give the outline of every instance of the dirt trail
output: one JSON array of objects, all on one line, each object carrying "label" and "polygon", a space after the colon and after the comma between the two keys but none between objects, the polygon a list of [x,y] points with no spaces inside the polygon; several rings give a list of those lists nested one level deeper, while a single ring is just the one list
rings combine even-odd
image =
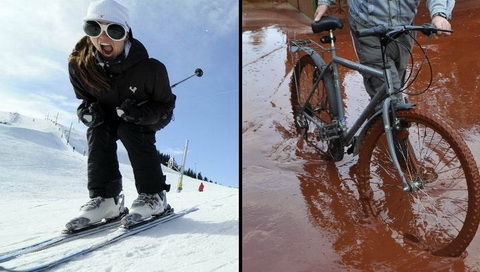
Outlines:
[{"label": "dirt trail", "polygon": [[[287,4],[242,1],[242,131],[243,253],[243,271],[480,271],[480,233],[477,234],[464,256],[457,258],[439,258],[394,240],[390,231],[380,224],[365,217],[358,199],[355,171],[357,157],[347,156],[339,163],[321,160],[316,151],[306,144],[296,132],[290,100],[290,84],[294,59],[287,46],[289,40],[304,38],[319,39],[310,31],[310,20]],[[434,81],[430,91],[425,95],[410,98],[427,111],[447,118],[452,126],[460,131],[472,150],[478,163],[480,159],[480,129],[478,125],[480,98],[480,32],[475,29],[480,23],[480,1],[457,1],[452,24],[455,33],[449,38],[432,39],[429,54],[434,69]],[[354,119],[368,100],[360,75],[341,69],[346,109],[349,119]],[[348,28],[336,32],[340,56],[355,60]],[[422,73],[414,88],[420,90],[426,87],[429,77],[428,73]],[[429,20],[423,1],[417,23],[421,24]],[[422,37],[420,41],[423,45],[427,39]]]}]

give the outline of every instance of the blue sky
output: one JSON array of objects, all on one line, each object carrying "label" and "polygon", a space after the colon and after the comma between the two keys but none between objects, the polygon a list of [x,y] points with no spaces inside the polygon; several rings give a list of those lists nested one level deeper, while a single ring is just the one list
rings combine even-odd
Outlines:
[{"label": "blue sky", "polygon": [[[194,77],[174,88],[177,99],[174,121],[166,128],[157,133],[157,148],[162,152],[174,156],[177,162],[181,162],[185,140],[190,140],[186,166],[198,172],[217,183],[235,187],[239,187],[239,2],[235,0],[164,0],[150,1],[116,0],[129,9],[133,35],[144,44],[150,55],[167,65],[171,85],[193,74],[196,68],[203,68],[203,77]],[[78,121],[75,113],[80,102],[75,97],[68,78],[67,58],[76,42],[83,36],[82,25],[90,1],[70,0],[52,0],[30,1],[1,0],[0,23],[3,27],[0,43],[0,110],[17,112],[39,118],[59,114],[58,121],[68,126],[72,122],[75,129],[86,130]],[[168,181],[176,185],[177,181]]]}]

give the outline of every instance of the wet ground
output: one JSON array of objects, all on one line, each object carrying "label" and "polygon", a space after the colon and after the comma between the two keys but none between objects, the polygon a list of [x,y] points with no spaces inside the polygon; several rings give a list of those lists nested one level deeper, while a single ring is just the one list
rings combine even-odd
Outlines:
[{"label": "wet ground", "polygon": [[[310,31],[310,20],[286,3],[242,2],[242,145],[243,205],[242,236],[243,271],[480,271],[480,231],[463,256],[456,258],[435,257],[426,252],[396,242],[391,233],[384,225],[373,222],[364,216],[358,197],[357,186],[354,177],[357,158],[348,155],[338,163],[322,160],[317,152],[303,141],[295,129],[290,98],[290,84],[295,57],[288,50],[288,41],[295,39],[319,39]],[[433,66],[434,80],[431,88],[425,95],[410,98],[428,112],[445,118],[466,140],[478,163],[480,159],[480,128],[479,124],[480,86],[480,33],[477,29],[480,24],[480,1],[457,1],[452,24],[455,33],[447,38],[432,39],[430,43],[429,56]],[[354,119],[368,100],[361,78],[358,74],[341,69],[346,109],[349,119]],[[339,55],[355,60],[348,28],[336,32]],[[428,85],[429,73],[421,73],[412,90],[421,90]],[[429,20],[423,2],[416,23],[421,24]],[[415,50],[416,60],[420,63],[419,53]],[[422,37],[418,40],[424,45],[426,38]]]}]

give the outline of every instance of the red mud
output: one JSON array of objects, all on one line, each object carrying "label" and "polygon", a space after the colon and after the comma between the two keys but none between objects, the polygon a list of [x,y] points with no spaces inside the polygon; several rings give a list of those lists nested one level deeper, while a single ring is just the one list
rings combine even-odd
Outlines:
[{"label": "red mud", "polygon": [[[306,144],[296,132],[291,107],[289,86],[291,79],[294,57],[288,50],[288,40],[304,38],[319,39],[310,31],[310,20],[286,3],[248,3],[244,1],[242,9],[242,71],[243,75],[242,118],[243,229],[242,234],[243,244],[242,255],[243,271],[465,271],[480,271],[480,232],[468,247],[465,256],[457,258],[440,258],[396,241],[386,227],[365,217],[358,199],[355,171],[357,157],[347,156],[341,162],[335,163],[322,160],[316,151]],[[480,33],[477,29],[480,24],[480,1],[457,1],[452,24],[455,33],[447,38],[432,39],[429,53],[434,73],[434,84],[425,95],[410,98],[430,113],[445,117],[454,128],[460,131],[472,150],[478,163],[480,159],[479,137],[480,129],[478,125],[480,97],[480,49]],[[341,69],[346,109],[349,119],[353,119],[368,101],[360,75]],[[336,32],[339,55],[351,59],[355,59],[348,28]],[[426,87],[429,77],[426,68],[414,86],[415,91]],[[421,24],[429,20],[423,2],[416,23]],[[422,37],[420,41],[423,45],[427,39]],[[420,63],[419,53],[415,59]]]}]

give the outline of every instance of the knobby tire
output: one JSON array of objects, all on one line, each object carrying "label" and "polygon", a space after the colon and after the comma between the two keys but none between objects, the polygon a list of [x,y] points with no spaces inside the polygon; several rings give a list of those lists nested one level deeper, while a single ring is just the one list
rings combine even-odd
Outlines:
[{"label": "knobby tire", "polygon": [[[311,92],[312,89],[321,72],[320,68],[314,63],[312,58],[308,55],[304,55],[299,60],[295,66],[294,74],[293,87],[291,94],[292,107],[295,119],[295,124],[298,132],[303,134],[304,139],[322,153],[328,159],[332,159],[339,162],[343,157],[343,149],[339,139],[325,140],[320,137],[320,129],[312,122],[306,119],[302,112],[302,108]],[[332,106],[329,101],[331,100],[325,86],[324,79],[322,78],[307,106],[303,111],[313,117],[319,123],[323,125],[331,124],[336,115]],[[299,126],[299,121],[304,123],[304,127]]]},{"label": "knobby tire", "polygon": [[[404,151],[398,155],[404,173],[408,180],[421,180],[424,187],[415,192],[406,192],[402,190],[402,182],[391,160],[386,142],[384,126],[382,118],[378,118],[368,130],[360,150],[358,165],[359,188],[361,201],[366,213],[385,222],[397,237],[410,244],[414,244],[438,256],[458,256],[462,254],[475,236],[480,221],[480,182],[478,169],[473,156],[466,144],[458,134],[444,122],[414,109],[396,111],[403,128],[393,132],[396,143],[403,142]],[[402,145],[396,147],[400,151]]]}]

